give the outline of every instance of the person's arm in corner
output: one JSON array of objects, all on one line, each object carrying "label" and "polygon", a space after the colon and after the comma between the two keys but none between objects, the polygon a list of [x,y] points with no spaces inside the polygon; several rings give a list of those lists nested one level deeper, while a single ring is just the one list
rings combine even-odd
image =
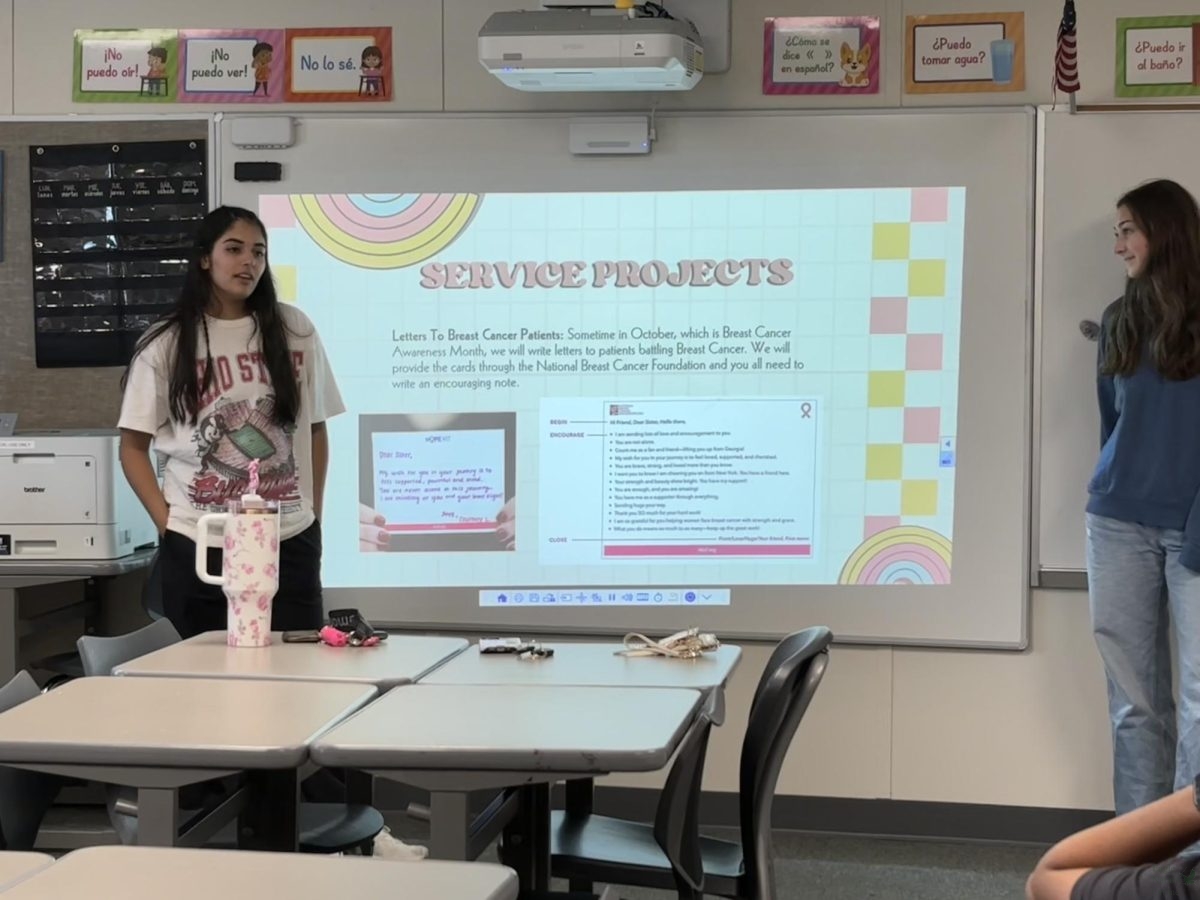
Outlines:
[{"label": "person's arm in corner", "polygon": [[119,451],[120,460],[125,477],[152,519],[160,537],[164,534],[167,526],[169,507],[161,489],[150,454],[152,435],[143,432],[121,428]]},{"label": "person's arm in corner", "polygon": [[1088,870],[1111,866],[1136,866],[1157,863],[1168,859],[1200,839],[1200,813],[1195,805],[1193,788],[1188,786],[1160,800],[1068,837],[1051,848],[1040,860],[1027,882],[1026,893],[1028,900],[1069,900],[1075,885]]},{"label": "person's arm in corner", "polygon": [[328,435],[326,426],[324,422],[312,424],[311,431],[311,448],[313,476],[313,508],[315,516],[318,520],[322,520],[323,504],[323,497],[327,473],[329,454]]}]

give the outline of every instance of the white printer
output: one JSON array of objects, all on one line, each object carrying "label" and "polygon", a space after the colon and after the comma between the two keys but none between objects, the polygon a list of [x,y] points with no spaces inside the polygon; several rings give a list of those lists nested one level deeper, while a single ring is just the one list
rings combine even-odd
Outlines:
[{"label": "white printer", "polygon": [[61,431],[21,432],[0,439],[0,569],[5,559],[32,558],[67,560],[120,558],[157,541],[156,528],[124,477],[119,460],[119,433],[115,430]]}]

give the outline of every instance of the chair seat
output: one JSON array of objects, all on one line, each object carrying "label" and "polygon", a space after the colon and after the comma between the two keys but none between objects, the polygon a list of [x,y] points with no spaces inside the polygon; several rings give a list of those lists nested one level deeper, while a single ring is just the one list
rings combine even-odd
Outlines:
[{"label": "chair seat", "polygon": [[[654,838],[652,825],[597,815],[569,816],[563,811],[553,811],[551,822],[551,869],[556,877],[583,877],[606,882],[605,872],[620,873],[620,883],[674,890],[675,884],[670,863]],[[705,877],[735,880],[744,872],[741,844],[700,836],[700,845]],[[639,881],[630,881],[629,876],[636,872]]]},{"label": "chair seat", "polygon": [[383,817],[373,806],[357,804],[323,803],[301,802],[298,809],[299,846],[300,852],[319,854],[341,852],[365,845],[381,832],[385,824]]},{"label": "chair seat", "polygon": [[65,679],[75,679],[84,677],[85,673],[82,660],[78,652],[73,651],[60,653],[30,662],[30,668],[51,673],[55,676]]},{"label": "chair seat", "polygon": [[[338,853],[358,848],[365,848],[384,827],[385,822],[378,810],[371,806],[354,804],[301,802],[297,810],[298,824],[298,848],[301,853],[322,854]],[[121,844],[136,844],[137,828],[136,818],[131,815],[109,815]],[[207,846],[222,849],[237,849],[237,823],[232,823],[212,837]]]}]

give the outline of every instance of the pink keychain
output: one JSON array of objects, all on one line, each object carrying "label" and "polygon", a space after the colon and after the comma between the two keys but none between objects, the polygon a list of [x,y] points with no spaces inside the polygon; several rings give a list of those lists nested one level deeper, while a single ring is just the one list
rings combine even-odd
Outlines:
[{"label": "pink keychain", "polygon": [[349,639],[349,635],[332,626],[326,625],[320,629],[318,633],[322,642],[330,646],[338,647],[347,646]]},{"label": "pink keychain", "polygon": [[[318,633],[322,642],[330,646],[339,647],[348,646],[350,642],[350,635],[330,625],[325,625]],[[358,646],[367,647],[374,646],[380,643],[380,638],[376,636],[371,636],[362,641]]]}]

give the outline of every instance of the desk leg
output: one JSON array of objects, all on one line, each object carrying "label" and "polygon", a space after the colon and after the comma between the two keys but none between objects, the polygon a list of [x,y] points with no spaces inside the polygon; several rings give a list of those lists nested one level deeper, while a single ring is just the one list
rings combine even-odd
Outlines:
[{"label": "desk leg", "polygon": [[17,589],[0,587],[0,631],[3,635],[0,639],[0,683],[6,683],[16,674],[20,641]]},{"label": "desk leg", "polygon": [[469,861],[468,846],[471,822],[468,793],[462,792],[451,792],[433,791],[430,795],[430,857],[435,859]]},{"label": "desk leg", "polygon": [[527,787],[530,806],[529,826],[531,838],[530,847],[532,852],[533,864],[532,880],[535,890],[548,891],[550,886],[550,864],[551,784],[538,784]]},{"label": "desk leg", "polygon": [[[568,818],[582,818],[593,814],[594,788],[594,779],[574,779],[566,782],[565,787],[565,813]],[[593,893],[594,884],[591,880],[583,879],[569,879],[569,891],[588,894]]]},{"label": "desk leg", "polygon": [[574,779],[565,782],[565,811],[569,817],[581,817],[591,815],[593,811],[593,801],[594,779]]},{"label": "desk leg", "polygon": [[139,788],[137,794],[138,811],[137,816],[137,844],[143,846],[171,847],[176,845],[178,834],[178,806],[175,788]]},{"label": "desk leg", "polygon": [[517,817],[504,832],[504,864],[513,868],[518,875],[521,891],[548,891],[550,882],[550,799],[551,787],[548,783],[521,786],[521,808]]},{"label": "desk leg", "polygon": [[374,776],[370,773],[355,769],[344,770],[346,789],[346,802],[350,804],[359,804],[373,806],[374,802]]},{"label": "desk leg", "polygon": [[261,770],[247,772],[247,799],[238,819],[238,845],[239,849],[293,852],[298,851],[298,824],[299,780],[297,770]]}]

